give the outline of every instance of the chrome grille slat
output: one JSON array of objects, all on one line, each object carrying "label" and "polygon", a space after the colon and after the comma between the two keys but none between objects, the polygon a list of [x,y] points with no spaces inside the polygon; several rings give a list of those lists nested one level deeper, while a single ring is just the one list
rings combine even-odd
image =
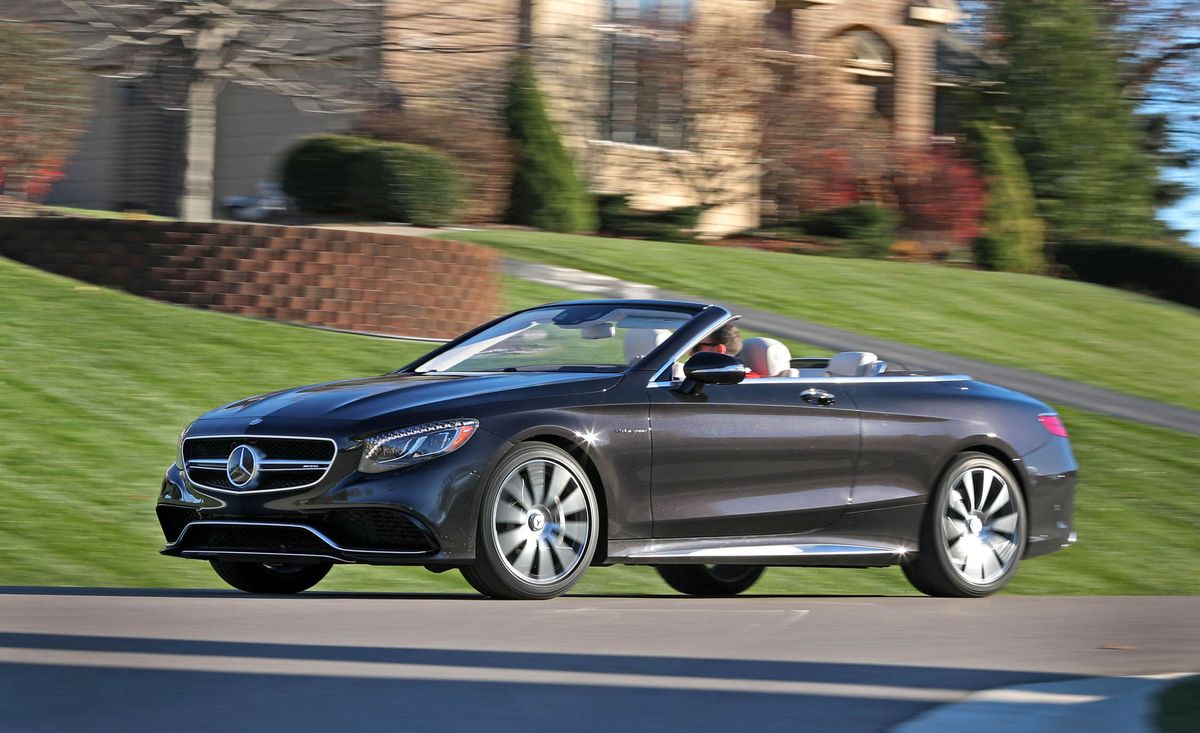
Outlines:
[{"label": "chrome grille slat", "polygon": [[[328,438],[264,435],[189,436],[183,440],[184,472],[188,480],[199,488],[228,493],[255,493],[301,489],[317,484],[328,474],[338,450],[335,441]],[[236,447],[244,444],[253,446],[265,456],[259,466],[261,476],[255,488],[239,489],[230,482],[226,474],[226,462]]]}]

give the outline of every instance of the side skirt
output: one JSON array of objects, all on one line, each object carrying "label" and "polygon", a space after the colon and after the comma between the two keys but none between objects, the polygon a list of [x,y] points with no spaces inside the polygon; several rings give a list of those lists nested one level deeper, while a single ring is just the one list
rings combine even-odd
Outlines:
[{"label": "side skirt", "polygon": [[795,537],[772,536],[768,537],[699,538],[609,541],[608,563],[634,565],[696,564],[739,564],[780,566],[879,567],[899,564],[913,548],[897,545],[851,543],[839,538]]}]

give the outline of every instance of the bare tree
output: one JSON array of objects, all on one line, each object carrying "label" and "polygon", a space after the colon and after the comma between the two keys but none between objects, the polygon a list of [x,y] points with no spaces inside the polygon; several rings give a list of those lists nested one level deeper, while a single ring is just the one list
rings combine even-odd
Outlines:
[{"label": "bare tree", "polygon": [[380,1],[364,0],[62,0],[57,9],[50,2],[35,3],[42,12],[24,12],[19,20],[39,22],[62,30],[72,43],[70,58],[104,77],[138,81],[142,92],[163,108],[184,111],[187,117],[186,171],[181,216],[189,221],[211,218],[217,99],[224,84],[231,83],[260,88],[290,97],[304,109],[355,111],[376,105],[381,101],[378,67]]}]

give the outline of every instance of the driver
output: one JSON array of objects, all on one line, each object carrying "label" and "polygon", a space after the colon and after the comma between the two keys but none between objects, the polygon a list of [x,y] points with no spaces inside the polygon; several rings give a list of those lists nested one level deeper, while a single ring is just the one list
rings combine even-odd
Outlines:
[{"label": "driver", "polygon": [[[706,351],[736,356],[741,352],[743,340],[739,330],[733,323],[727,323],[709,334],[691,348],[692,354]],[[747,371],[746,378],[757,378],[763,376],[752,371]]]}]

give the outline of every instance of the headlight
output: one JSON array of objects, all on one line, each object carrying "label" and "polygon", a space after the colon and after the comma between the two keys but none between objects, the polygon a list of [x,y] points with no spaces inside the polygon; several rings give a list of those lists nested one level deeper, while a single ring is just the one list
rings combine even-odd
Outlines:
[{"label": "headlight", "polygon": [[368,438],[364,441],[364,449],[358,469],[366,473],[377,473],[417,463],[453,452],[465,444],[478,428],[479,422],[473,419],[461,419],[424,424],[385,433]]}]

